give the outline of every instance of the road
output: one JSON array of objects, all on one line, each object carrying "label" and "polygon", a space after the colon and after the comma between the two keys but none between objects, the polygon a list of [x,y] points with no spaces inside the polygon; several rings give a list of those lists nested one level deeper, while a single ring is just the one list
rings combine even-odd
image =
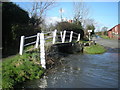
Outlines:
[{"label": "road", "polygon": [[100,38],[96,38],[94,36],[92,40],[95,40],[95,42],[106,47],[113,48],[113,49],[116,48],[120,48],[118,47],[120,43],[120,40],[112,40]]}]

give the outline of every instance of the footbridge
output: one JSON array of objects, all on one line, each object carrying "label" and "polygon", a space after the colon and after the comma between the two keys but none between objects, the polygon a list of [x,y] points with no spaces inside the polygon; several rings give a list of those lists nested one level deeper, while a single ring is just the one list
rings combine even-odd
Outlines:
[{"label": "footbridge", "polygon": [[[71,31],[65,31],[67,30],[61,31],[57,31],[56,29],[53,31],[49,32],[45,32],[37,33],[37,35],[29,36],[30,37],[21,36],[20,44],[20,48],[19,53],[21,55],[23,55],[24,51],[24,47],[32,45],[34,45],[34,48],[36,48],[40,49],[40,58],[42,67],[46,69],[46,65],[45,54],[45,45],[49,44],[56,45],[54,44],[64,45],[66,43],[73,43],[71,42],[75,41],[73,42],[81,40],[80,39],[80,33],[78,33]],[[24,42],[27,40],[32,38],[36,38],[37,39],[33,42],[27,43]]]}]

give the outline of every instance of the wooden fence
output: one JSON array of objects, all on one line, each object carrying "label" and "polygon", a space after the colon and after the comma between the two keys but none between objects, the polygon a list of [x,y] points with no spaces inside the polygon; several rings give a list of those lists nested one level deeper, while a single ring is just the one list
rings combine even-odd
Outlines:
[{"label": "wooden fence", "polygon": [[[45,53],[45,41],[51,38],[53,39],[52,42],[52,44],[54,44],[58,41],[56,40],[57,34],[57,30],[55,30],[54,29],[53,34],[54,35],[45,37],[47,34],[51,34],[51,32],[45,33],[37,33],[37,35],[29,36],[30,37],[21,36],[20,47],[19,54],[22,55],[23,53],[24,47],[27,46],[35,44],[35,48],[39,48],[39,42],[40,44],[40,58],[42,67],[46,69]],[[81,40],[80,39],[80,34],[76,33],[72,31],[68,31],[64,30],[62,33],[62,31],[58,33],[60,33],[61,41],[61,43],[65,43],[65,38],[68,37],[69,38],[69,42],[72,42],[73,34],[73,33],[77,35],[77,41]],[[32,38],[36,38],[36,41],[29,43],[26,44],[24,43],[26,39],[31,39]],[[69,33],[70,33],[67,37],[66,32]]]}]

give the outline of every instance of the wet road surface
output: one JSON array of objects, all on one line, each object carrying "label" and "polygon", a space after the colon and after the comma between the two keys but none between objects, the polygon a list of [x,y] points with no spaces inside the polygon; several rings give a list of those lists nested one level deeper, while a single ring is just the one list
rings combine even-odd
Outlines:
[{"label": "wet road surface", "polygon": [[120,40],[112,40],[100,38],[96,38],[94,36],[92,40],[95,40],[95,42],[106,47],[113,48],[118,48],[118,47],[120,44]]}]

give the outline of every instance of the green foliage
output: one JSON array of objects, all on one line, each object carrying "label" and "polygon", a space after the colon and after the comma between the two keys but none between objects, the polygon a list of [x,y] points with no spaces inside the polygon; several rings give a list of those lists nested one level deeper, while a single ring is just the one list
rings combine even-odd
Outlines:
[{"label": "green foliage", "polygon": [[[3,43],[3,56],[4,56],[7,55],[5,56],[15,54],[18,52],[20,43],[20,39],[22,35],[27,36],[25,37],[37,34],[37,32],[40,32],[40,30],[38,31],[33,29],[31,25],[25,25],[15,24],[11,27],[12,29],[11,34],[12,32],[12,38],[13,38],[11,42],[10,42],[8,38],[7,40],[7,45],[4,45]],[[32,42],[36,40],[36,38],[32,38],[32,39],[25,40],[25,44],[31,42]]]},{"label": "green foliage", "polygon": [[57,23],[56,28],[61,31],[62,30],[71,30],[69,31],[74,30],[75,32],[75,29],[77,33],[78,31],[76,30],[82,30],[82,26],[80,26],[75,23],[62,22],[58,22],[60,23]]},{"label": "green foliage", "polygon": [[96,32],[96,34],[103,36],[108,36],[108,31],[103,31],[99,32]]},{"label": "green foliage", "polygon": [[26,51],[30,51],[29,50],[34,48],[34,45],[29,45],[31,46],[27,46],[23,49]]},{"label": "green foliage", "polygon": [[103,46],[96,44],[97,45],[93,45],[85,47],[84,48],[84,52],[90,54],[100,54],[105,52],[106,50]]},{"label": "green foliage", "polygon": [[96,35],[102,35],[102,32],[96,32]]},{"label": "green foliage", "polygon": [[[9,50],[10,52],[11,50],[9,49],[13,48],[17,48],[19,47],[20,37],[22,35],[28,35],[30,32],[30,34],[34,32],[31,30],[29,24],[28,26],[29,18],[28,13],[24,10],[22,9],[17,5],[11,2],[3,2],[2,5],[2,29],[3,29],[2,32],[2,37],[3,51],[3,55],[7,55]],[[14,51],[14,50],[12,51],[13,53]],[[17,51],[17,50],[15,51],[16,53]]]},{"label": "green foliage", "polygon": [[89,43],[91,41],[80,40],[79,43]]},{"label": "green foliage", "polygon": [[104,31],[104,35],[108,36],[108,31]]},{"label": "green foliage", "polygon": [[59,22],[59,24],[58,22],[56,26],[57,30],[62,31],[64,30],[69,31],[73,31],[77,33],[80,33],[81,34],[81,38],[83,38],[84,34],[83,28],[82,27],[80,23],[79,24],[73,23],[63,22]]},{"label": "green foliage", "polygon": [[101,38],[106,39],[111,39],[107,36],[105,35],[100,35]]},{"label": "green foliage", "polygon": [[30,19],[30,23],[36,28],[42,28],[39,26],[42,22],[43,24],[43,20],[44,21],[42,17],[40,19],[35,13]]},{"label": "green foliage", "polygon": [[52,40],[54,39],[50,38],[45,41],[47,42],[52,42]]},{"label": "green foliage", "polygon": [[7,19],[5,21],[9,22],[10,23],[27,23],[29,19],[28,13],[24,10],[19,7],[18,5],[14,4],[11,2],[4,2],[2,5],[3,19]]},{"label": "green foliage", "polygon": [[92,25],[87,25],[87,30],[92,30],[91,35],[94,34],[95,27],[92,23]]},{"label": "green foliage", "polygon": [[14,56],[15,57],[8,58],[3,61],[2,68],[2,85],[3,89],[6,88],[13,88],[15,84],[16,85],[18,83],[25,82],[23,81],[30,80],[40,78],[40,76],[44,73],[44,69],[40,66],[40,61],[38,57],[40,56],[35,52],[39,52],[37,50],[36,51],[32,51],[32,54],[31,52],[27,53],[26,53],[23,55],[22,56],[18,55]]}]

